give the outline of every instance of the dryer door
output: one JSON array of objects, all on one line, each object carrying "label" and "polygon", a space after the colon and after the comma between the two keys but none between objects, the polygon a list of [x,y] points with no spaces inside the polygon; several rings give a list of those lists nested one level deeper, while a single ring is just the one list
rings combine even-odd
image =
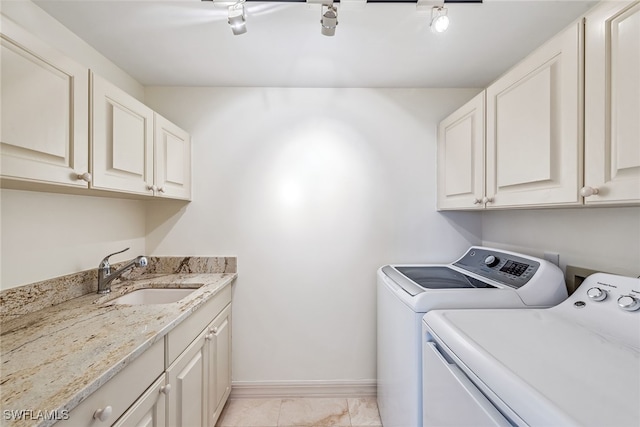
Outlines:
[{"label": "dryer door", "polygon": [[450,364],[439,351],[434,342],[425,341],[423,355],[423,427],[498,426],[512,426],[455,364]]}]

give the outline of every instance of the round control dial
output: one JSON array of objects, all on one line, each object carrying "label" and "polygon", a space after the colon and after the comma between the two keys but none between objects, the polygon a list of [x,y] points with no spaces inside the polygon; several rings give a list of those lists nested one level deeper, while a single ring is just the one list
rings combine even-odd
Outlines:
[{"label": "round control dial", "polygon": [[607,293],[603,290],[597,287],[592,287],[594,288],[590,288],[587,292],[587,295],[591,300],[596,301],[602,301],[607,298]]},{"label": "round control dial", "polygon": [[629,295],[625,295],[620,297],[617,301],[620,308],[627,311],[635,311],[640,309],[640,301],[633,296]]},{"label": "round control dial", "polygon": [[485,258],[484,263],[489,267],[493,267],[499,264],[500,260],[499,258],[492,255],[489,255],[489,256]]}]

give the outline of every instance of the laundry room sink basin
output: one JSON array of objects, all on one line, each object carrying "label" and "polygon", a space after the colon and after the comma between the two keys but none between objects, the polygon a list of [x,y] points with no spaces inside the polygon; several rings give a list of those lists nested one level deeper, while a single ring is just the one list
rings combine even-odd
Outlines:
[{"label": "laundry room sink basin", "polygon": [[146,288],[132,291],[111,301],[110,304],[142,305],[157,304],[165,304],[177,302],[188,296],[197,289],[173,288]]}]

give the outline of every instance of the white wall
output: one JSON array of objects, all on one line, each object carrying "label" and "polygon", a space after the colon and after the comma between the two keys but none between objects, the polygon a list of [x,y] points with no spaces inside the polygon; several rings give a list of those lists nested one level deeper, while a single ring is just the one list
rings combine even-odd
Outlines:
[{"label": "white wall", "polygon": [[640,275],[640,207],[612,208],[597,208],[586,207],[567,209],[519,210],[486,212],[482,214],[482,230],[483,244],[517,251],[541,257],[545,251],[559,253],[561,267],[565,269],[569,265],[636,277]]},{"label": "white wall", "polygon": [[114,262],[130,259],[145,252],[146,205],[139,201],[1,189],[0,194],[1,268],[0,289],[5,289],[97,267],[102,258],[108,254],[130,246],[130,252],[113,257]]},{"label": "white wall", "polygon": [[283,381],[373,380],[375,376],[375,271],[381,265],[392,262],[449,261],[480,240],[480,214],[440,214],[435,211],[435,141],[437,121],[474,95],[478,90],[210,88],[148,88],[145,97],[147,104],[190,131],[193,139],[194,201],[184,208],[158,203],[149,209],[147,248],[152,255],[238,255],[239,277],[234,290],[233,380],[245,383]]}]

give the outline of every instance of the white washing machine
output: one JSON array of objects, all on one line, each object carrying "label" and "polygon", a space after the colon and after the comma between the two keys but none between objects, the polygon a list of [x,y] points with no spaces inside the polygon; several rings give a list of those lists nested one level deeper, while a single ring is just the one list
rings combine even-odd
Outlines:
[{"label": "white washing machine", "polygon": [[435,309],[548,307],[555,305],[567,298],[567,292],[562,272],[558,267],[544,260],[516,253],[483,247],[473,246],[461,258],[450,264],[408,265],[389,265],[379,268],[377,276],[378,303],[377,330],[377,394],[379,410],[384,427],[417,427],[422,425],[422,317],[429,311]]},{"label": "white washing machine", "polygon": [[570,298],[554,308],[526,310],[445,310],[428,312],[424,318],[424,427],[501,426],[593,426],[640,427],[640,279],[598,273],[588,277]]}]

